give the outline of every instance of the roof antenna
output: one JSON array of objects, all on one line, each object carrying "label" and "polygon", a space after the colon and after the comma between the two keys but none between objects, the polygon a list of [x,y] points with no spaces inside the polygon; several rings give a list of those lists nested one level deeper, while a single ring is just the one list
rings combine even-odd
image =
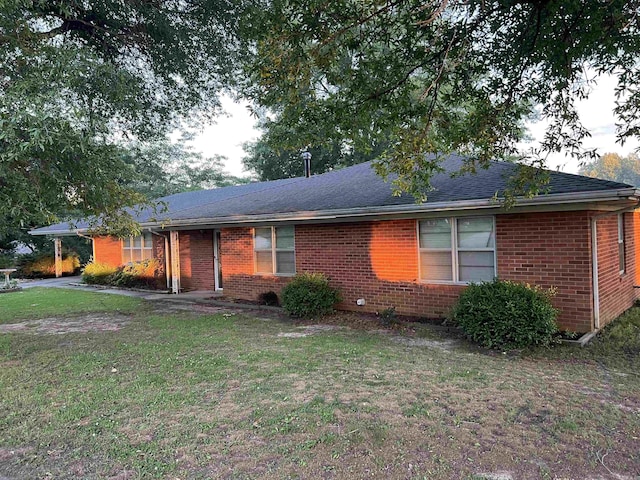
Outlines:
[{"label": "roof antenna", "polygon": [[306,178],[309,178],[311,174],[311,167],[310,163],[312,155],[311,154],[308,150],[308,146],[302,151],[301,156],[302,157],[304,164],[304,174]]}]

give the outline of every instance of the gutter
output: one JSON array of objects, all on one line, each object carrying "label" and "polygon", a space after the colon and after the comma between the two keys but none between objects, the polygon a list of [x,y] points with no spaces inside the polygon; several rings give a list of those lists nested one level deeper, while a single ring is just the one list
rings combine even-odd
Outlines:
[{"label": "gutter", "polygon": [[[299,211],[282,213],[249,215],[235,215],[224,217],[205,217],[171,221],[170,219],[154,222],[140,222],[140,226],[144,228],[160,228],[195,227],[208,225],[228,225],[267,222],[282,222],[319,221],[399,214],[412,214],[445,212],[455,210],[497,209],[501,207],[499,200],[489,199],[440,202],[418,204],[409,204],[341,209],[333,209],[313,211]],[[625,199],[638,201],[640,193],[637,189],[631,187],[606,192],[596,191],[545,195],[532,198],[518,198],[515,207],[578,204],[576,203],[614,201]],[[44,232],[30,231],[31,235],[67,235],[79,232],[87,232],[89,229],[77,229],[73,231],[67,230],[52,230]]]}]

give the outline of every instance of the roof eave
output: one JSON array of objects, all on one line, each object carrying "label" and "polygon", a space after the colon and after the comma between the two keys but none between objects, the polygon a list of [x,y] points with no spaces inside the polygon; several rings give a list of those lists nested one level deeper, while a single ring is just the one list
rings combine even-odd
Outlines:
[{"label": "roof eave", "polygon": [[[467,200],[451,202],[439,202],[431,203],[352,208],[301,212],[302,211],[271,214],[229,216],[225,217],[205,217],[172,221],[168,219],[154,222],[141,222],[140,227],[150,229],[169,229],[179,227],[193,227],[209,225],[227,225],[256,223],[268,221],[281,222],[290,221],[318,221],[400,214],[411,214],[432,213],[452,211],[495,209],[501,208],[501,199],[490,199]],[[541,195],[531,198],[517,197],[515,207],[529,207],[583,203],[594,203],[626,200],[640,200],[640,190],[630,187],[624,189]],[[74,235],[87,233],[90,229],[63,230],[40,232],[33,230],[28,233],[34,235]]]},{"label": "roof eave", "polygon": [[[162,225],[164,229],[179,227],[194,227],[200,225],[223,224],[227,225],[236,224],[255,223],[267,221],[316,221],[333,220],[343,218],[361,218],[365,217],[412,213],[416,214],[481,209],[496,209],[501,208],[500,199],[481,199],[452,202],[444,202],[374,207],[364,207],[347,209],[253,215],[245,215],[209,218],[198,218],[172,221],[158,222],[156,226]],[[604,192],[583,192],[540,196],[532,198],[516,198],[516,207],[535,206],[562,205],[580,203],[592,203],[616,201],[627,199],[640,200],[640,192],[633,187],[612,191]]]}]

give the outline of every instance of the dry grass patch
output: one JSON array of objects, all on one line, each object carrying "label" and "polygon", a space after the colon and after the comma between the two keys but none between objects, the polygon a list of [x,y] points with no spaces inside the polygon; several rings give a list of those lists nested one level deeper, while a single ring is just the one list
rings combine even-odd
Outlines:
[{"label": "dry grass patch", "polygon": [[[289,321],[257,319],[239,313],[211,312],[152,314],[147,310],[132,316],[122,330],[37,336],[17,332],[0,336],[0,452],[19,451],[23,453],[0,456],[0,476],[15,478],[44,478],[48,473],[56,478],[412,478],[611,478],[640,476],[638,445],[640,434],[638,357],[608,363],[587,350],[560,349],[512,356],[485,352],[427,326],[413,324],[390,335],[358,329],[299,326]],[[309,334],[296,339],[282,335],[301,332]],[[334,318],[332,325],[345,325]]]}]

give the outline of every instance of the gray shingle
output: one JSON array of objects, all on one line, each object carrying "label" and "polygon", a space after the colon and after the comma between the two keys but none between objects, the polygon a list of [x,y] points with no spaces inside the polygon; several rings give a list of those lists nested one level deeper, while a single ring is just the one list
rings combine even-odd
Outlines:
[{"label": "gray shingle", "polygon": [[[382,181],[369,162],[307,178],[302,177],[208,190],[181,193],[158,199],[168,204],[168,211],[157,215],[158,220],[172,221],[258,215],[381,207],[415,204],[414,198],[409,195],[393,196],[391,184]],[[506,187],[508,178],[514,173],[516,165],[505,162],[492,162],[489,169],[479,169],[477,173],[454,177],[450,175],[459,169],[463,161],[459,156],[451,155],[443,161],[445,172],[435,175],[432,181],[434,191],[429,192],[426,204],[470,200],[491,199],[496,193],[500,195]],[[557,194],[614,190],[631,187],[626,184],[559,172],[550,172],[549,194]],[[60,224],[36,230],[39,234],[64,229],[66,224]],[[137,218],[143,223],[153,217],[151,212],[147,211]],[[78,224],[77,228],[86,227],[86,224]]]}]

